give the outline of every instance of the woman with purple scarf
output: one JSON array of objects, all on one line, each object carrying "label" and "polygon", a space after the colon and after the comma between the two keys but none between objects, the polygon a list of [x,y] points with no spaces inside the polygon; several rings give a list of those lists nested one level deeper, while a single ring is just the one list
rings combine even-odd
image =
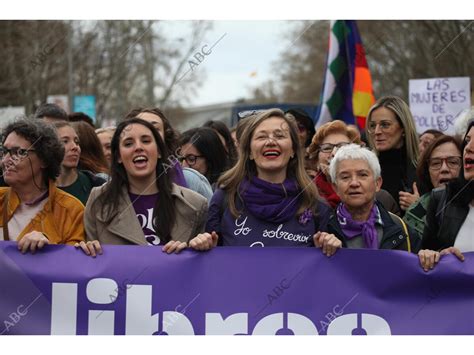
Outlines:
[{"label": "woman with purple scarf", "polygon": [[411,229],[397,216],[387,211],[380,202],[376,200],[375,196],[382,186],[381,169],[377,156],[372,151],[354,144],[350,144],[340,148],[335,155],[330,164],[329,171],[336,191],[342,202],[337,206],[335,215],[331,217],[328,223],[328,232],[334,234],[342,243],[342,247],[353,248],[382,249],[390,249],[403,250],[415,253],[419,250],[421,242],[419,235]]},{"label": "woman with purple scarf", "polygon": [[326,255],[331,256],[341,244],[334,235],[330,235],[325,232],[331,209],[320,201],[316,187],[305,172],[303,150],[300,148],[296,124],[292,118],[288,117],[279,109],[270,109],[251,116],[241,137],[239,157],[236,165],[222,175],[218,182],[219,189],[216,190],[210,204],[206,233],[200,234],[189,243],[190,247],[199,250],[207,250],[217,245],[224,246],[246,246],[253,247],[276,246],[288,247],[299,246],[316,246],[322,248]]}]

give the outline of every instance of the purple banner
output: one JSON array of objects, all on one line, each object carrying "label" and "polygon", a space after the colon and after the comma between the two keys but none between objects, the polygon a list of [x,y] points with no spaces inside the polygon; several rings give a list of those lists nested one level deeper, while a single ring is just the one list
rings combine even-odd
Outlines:
[{"label": "purple banner", "polygon": [[465,262],[460,262],[453,255],[444,256],[435,269],[427,273],[422,270],[415,255],[397,251],[352,250],[342,249],[329,259],[317,248],[218,248],[204,254],[187,250],[178,255],[165,255],[160,248],[132,246],[104,246],[104,255],[95,258],[87,257],[81,251],[69,246],[48,246],[34,255],[20,253],[13,242],[0,242],[0,334],[157,334],[296,334],[328,335],[337,334],[474,334],[474,253],[465,253]]}]

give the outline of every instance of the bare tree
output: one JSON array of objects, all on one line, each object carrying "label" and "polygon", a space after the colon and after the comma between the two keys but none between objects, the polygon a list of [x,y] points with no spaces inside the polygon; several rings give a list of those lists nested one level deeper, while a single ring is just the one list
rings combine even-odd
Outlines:
[{"label": "bare tree", "polygon": [[96,97],[97,118],[99,122],[104,118],[122,118],[132,107],[161,105],[166,106],[176,106],[186,102],[192,92],[200,85],[204,71],[190,73],[183,80],[179,80],[184,67],[210,27],[209,22],[195,21],[190,23],[190,35],[174,42],[164,36],[158,21],[0,21],[0,40],[3,50],[0,54],[0,106],[17,105],[25,106],[28,113],[33,112],[37,104],[46,101],[47,96],[53,94],[66,94],[68,90],[67,62],[68,32],[71,25],[73,30],[72,45],[74,93],[92,95]]}]

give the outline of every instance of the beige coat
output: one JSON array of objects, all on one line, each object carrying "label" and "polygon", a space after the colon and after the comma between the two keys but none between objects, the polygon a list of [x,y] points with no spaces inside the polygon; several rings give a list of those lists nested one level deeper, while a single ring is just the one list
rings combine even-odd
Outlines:
[{"label": "beige coat", "polygon": [[[100,194],[105,185],[99,187],[93,188],[87,203],[84,216],[84,222],[87,240],[99,240],[101,244],[130,245],[130,244],[147,245],[145,237],[126,189],[123,189],[122,197],[118,206],[116,206],[118,212],[110,223],[106,223],[101,215],[101,210],[102,206],[100,202],[94,203]],[[176,216],[176,221],[171,233],[172,240],[176,240],[187,242],[198,234],[203,232],[206,224],[208,204],[206,199],[197,193],[186,188],[173,184],[172,195],[175,199],[177,211]]]}]

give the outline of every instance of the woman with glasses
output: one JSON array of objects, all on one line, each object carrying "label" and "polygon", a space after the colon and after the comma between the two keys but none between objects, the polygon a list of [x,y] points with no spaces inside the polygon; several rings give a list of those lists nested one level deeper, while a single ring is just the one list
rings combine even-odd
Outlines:
[{"label": "woman with glasses", "polygon": [[461,145],[459,141],[451,136],[441,135],[426,148],[420,159],[417,169],[417,175],[420,182],[419,190],[422,195],[418,201],[411,205],[405,213],[404,220],[422,236],[425,227],[426,219],[426,211],[430,198],[431,190],[438,187],[443,186],[458,176],[462,165],[461,152]]},{"label": "woman with glasses", "polygon": [[303,152],[300,148],[296,125],[293,119],[289,118],[280,109],[270,109],[249,118],[240,141],[240,155],[236,166],[224,173],[219,180],[219,187],[214,194],[211,202],[209,216],[206,228],[207,232],[199,235],[190,242],[190,246],[198,250],[207,250],[217,245],[259,247],[270,246],[293,247],[321,247],[326,255],[331,256],[339,246],[335,237],[324,233],[330,211],[329,207],[319,201],[316,187],[305,173]]},{"label": "woman with glasses", "polygon": [[16,121],[7,125],[3,131],[0,152],[3,174],[5,181],[9,186],[0,188],[0,240],[6,240],[17,241],[19,250],[24,253],[29,250],[33,253],[47,244],[65,244],[74,245],[84,240],[84,230],[83,219],[84,207],[79,200],[56,187],[55,181],[59,175],[64,155],[64,149],[53,127],[39,120],[29,120],[25,119]]},{"label": "woman with glasses", "polygon": [[183,133],[180,140],[180,159],[183,167],[191,168],[197,171],[206,177],[215,190],[215,184],[222,173],[230,167],[230,163],[229,156],[217,133],[213,129],[206,127],[202,127],[189,130]]},{"label": "woman with glasses", "polygon": [[[342,201],[334,189],[329,172],[329,166],[331,161],[338,149],[351,143],[361,144],[360,134],[356,127],[346,125],[343,121],[336,120],[327,123],[323,125],[318,129],[308,150],[311,159],[316,163],[317,171],[316,177],[313,179],[318,189],[319,193],[329,204],[333,209]],[[391,196],[386,190],[381,190],[376,193],[377,199],[383,204],[386,209],[398,215],[400,213],[398,206]]]},{"label": "woman with glasses", "polygon": [[401,98],[394,96],[386,96],[379,99],[370,109],[366,121],[366,129],[367,137],[370,147],[377,152],[382,171],[382,188],[388,191],[399,205],[404,211],[419,198],[416,183],[416,168],[419,154],[418,147],[418,139],[412,115],[408,106]]},{"label": "woman with glasses", "polygon": [[329,171],[329,165],[331,160],[339,148],[350,143],[360,144],[361,141],[359,132],[351,127],[348,127],[343,121],[335,120],[322,125],[317,131],[308,149],[309,156],[316,164],[317,170],[317,174],[314,180],[320,194],[329,204],[334,209],[341,200],[333,188],[330,178]]},{"label": "woman with glasses", "polygon": [[[474,120],[469,123],[462,144],[462,156],[460,172],[458,178],[450,182],[444,187],[437,188],[432,191],[426,217],[426,223],[423,235],[422,249],[419,254],[420,264],[426,271],[433,268],[442,255],[453,253],[461,260],[464,260],[463,252],[470,252],[474,251],[474,154]],[[447,156],[446,161],[442,161],[441,165],[448,164]],[[452,166],[455,159],[450,159]],[[439,164],[439,159],[435,164]]]},{"label": "woman with glasses", "polygon": [[163,251],[169,253],[178,252],[187,246],[189,239],[204,230],[207,212],[207,201],[200,194],[172,183],[170,175],[165,173],[165,163],[168,157],[167,149],[158,132],[150,122],[137,118],[123,120],[117,127],[111,142],[112,160],[110,181],[101,187],[93,189],[87,204],[84,218],[87,237],[86,254],[93,256],[101,252],[100,244],[159,246]]}]

